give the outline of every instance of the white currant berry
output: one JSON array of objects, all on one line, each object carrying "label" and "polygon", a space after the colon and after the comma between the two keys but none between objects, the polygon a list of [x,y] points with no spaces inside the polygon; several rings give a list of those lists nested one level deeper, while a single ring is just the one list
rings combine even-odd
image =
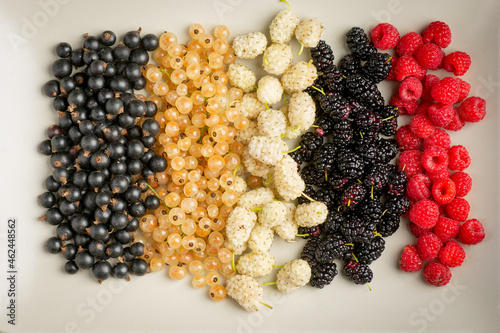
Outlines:
[{"label": "white currant berry", "polygon": [[296,28],[300,21],[299,17],[292,12],[291,10],[287,9],[279,12],[273,19],[270,25],[269,30],[272,43],[285,43],[291,40],[294,34]]},{"label": "white currant berry", "polygon": [[328,214],[328,208],[324,203],[320,202],[311,202],[298,205],[295,214],[295,220],[298,226],[303,227],[314,227],[318,225],[323,223],[326,219]]},{"label": "white currant berry", "polygon": [[291,94],[297,92],[303,91],[308,87],[312,85],[318,76],[316,68],[312,63],[308,63],[303,61],[299,61],[293,65],[288,68],[283,74],[281,78],[281,83],[283,88],[286,93]]},{"label": "white currant berry", "polygon": [[293,55],[292,50],[289,44],[273,43],[266,49],[263,55],[262,68],[268,73],[276,75],[282,75],[287,68],[292,64],[293,59]]},{"label": "white currant berry", "polygon": [[292,128],[299,129],[303,131],[308,130],[315,120],[316,116],[316,107],[315,103],[309,94],[303,91],[292,94],[288,106],[288,119],[290,124]]},{"label": "white currant berry", "polygon": [[279,102],[282,98],[283,94],[283,88],[280,82],[277,78],[268,75],[261,78],[258,82],[257,96],[259,100],[263,103],[267,103],[269,105],[275,104]]},{"label": "white currant berry", "polygon": [[253,32],[244,35],[236,36],[233,41],[232,47],[236,56],[242,59],[253,59],[255,58],[264,52],[267,46],[267,38],[263,33],[259,32]]},{"label": "white currant berry", "polygon": [[257,80],[254,72],[247,67],[241,64],[235,63],[229,65],[228,69],[226,73],[229,83],[233,86],[242,89],[243,92],[250,92],[253,90]]}]

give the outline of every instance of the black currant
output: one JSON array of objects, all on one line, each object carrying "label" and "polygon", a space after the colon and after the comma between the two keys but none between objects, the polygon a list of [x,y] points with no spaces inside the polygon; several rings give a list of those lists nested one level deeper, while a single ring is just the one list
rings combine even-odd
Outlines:
[{"label": "black currant", "polygon": [[61,58],[67,58],[71,55],[72,51],[71,45],[65,42],[60,42],[56,47],[56,54]]},{"label": "black currant", "polygon": [[71,75],[72,71],[72,63],[67,59],[58,59],[53,63],[52,68],[52,73],[56,78],[61,79],[64,77]]},{"label": "black currant", "polygon": [[92,267],[94,263],[94,257],[90,254],[88,250],[82,250],[77,253],[75,257],[75,262],[77,267],[81,269],[88,269]]},{"label": "black currant", "polygon": [[112,268],[111,264],[107,261],[106,260],[102,260],[95,263],[92,268],[92,275],[100,282],[107,279],[111,276],[112,272]]},{"label": "black currant", "polygon": [[49,97],[55,97],[59,96],[60,92],[60,84],[58,80],[50,80],[44,84],[43,89],[44,94]]},{"label": "black currant", "polygon": [[45,246],[46,251],[50,252],[48,253],[56,254],[60,252],[61,252],[61,248],[63,245],[63,243],[59,238],[55,237],[51,237],[46,241]]},{"label": "black currant", "polygon": [[157,49],[159,45],[159,40],[157,36],[153,34],[146,34],[146,35],[142,37],[142,45],[145,51],[153,51]]}]

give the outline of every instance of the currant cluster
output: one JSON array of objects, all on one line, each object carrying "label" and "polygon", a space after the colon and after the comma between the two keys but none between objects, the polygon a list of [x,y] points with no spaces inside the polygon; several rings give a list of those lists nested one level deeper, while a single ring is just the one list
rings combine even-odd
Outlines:
[{"label": "currant cluster", "polygon": [[390,163],[398,154],[398,146],[395,140],[386,137],[394,135],[397,128],[398,108],[384,104],[384,100],[376,84],[387,76],[391,68],[390,55],[377,53],[362,28],[354,28],[345,36],[351,54],[343,57],[338,68],[333,62],[334,56],[331,48],[323,40],[311,52],[313,62],[320,69],[318,78],[313,87],[308,88],[316,103],[318,115],[315,131],[304,134],[301,138],[300,147],[293,155],[298,164],[305,164],[300,173],[307,185],[305,193],[312,198],[327,204],[329,212],[326,222],[314,228],[300,228],[299,233],[309,238],[301,257],[308,261],[312,268],[311,286],[320,288],[329,283],[337,273],[333,259],[344,261],[343,271],[347,278],[359,284],[369,283],[374,275],[368,265],[381,255],[385,247],[384,237],[391,235],[398,229],[400,217],[409,207],[409,202],[403,195],[407,179],[406,175]]},{"label": "currant cluster", "polygon": [[53,105],[59,116],[58,122],[47,130],[48,138],[39,144],[39,152],[50,157],[53,172],[45,181],[46,192],[39,197],[39,203],[48,210],[41,219],[56,227],[56,236],[46,241],[46,249],[51,253],[61,253],[67,261],[63,269],[73,275],[80,269],[92,269],[93,276],[100,282],[112,276],[128,279],[129,272],[139,276],[148,272],[148,265],[144,258],[144,244],[132,243],[141,218],[149,210],[159,208],[160,200],[149,192],[148,180],[153,180],[156,172],[164,171],[167,167],[166,159],[152,150],[156,142],[155,136],[160,132],[160,125],[154,118],[157,112],[157,105],[133,91],[145,87],[146,81],[140,69],[150,60],[148,52],[156,49],[159,43],[158,38],[150,34],[140,37],[140,30],[126,33],[122,42],[115,46],[117,36],[111,31],[105,31],[99,36],[85,36],[82,48],[73,49],[68,43],[60,43],[55,50],[59,58],[52,64],[52,72],[56,79],[48,81],[43,88],[46,95],[53,98]]}]

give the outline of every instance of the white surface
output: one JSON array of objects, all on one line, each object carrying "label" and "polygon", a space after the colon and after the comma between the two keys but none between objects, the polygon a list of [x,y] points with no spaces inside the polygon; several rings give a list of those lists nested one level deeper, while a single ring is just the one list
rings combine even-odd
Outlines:
[{"label": "white surface", "polygon": [[[480,219],[485,225],[487,237],[481,245],[467,248],[467,259],[463,266],[452,270],[454,275],[449,287],[435,288],[423,283],[422,273],[406,274],[398,269],[397,262],[403,245],[415,241],[403,223],[399,231],[387,240],[387,248],[383,256],[371,266],[375,275],[370,291],[364,286],[358,286],[339,276],[323,290],[306,287],[284,297],[271,286],[265,287],[265,299],[275,310],[264,308],[256,314],[245,313],[232,299],[217,303],[208,298],[207,291],[190,288],[189,279],[177,283],[169,279],[164,271],[124,283],[112,278],[100,286],[84,272],[70,277],[61,272],[63,258],[43,252],[43,240],[53,235],[54,229],[36,220],[43,212],[35,197],[44,191],[42,182],[50,172],[46,157],[37,153],[37,145],[44,137],[46,128],[57,120],[49,99],[41,94],[41,87],[50,77],[50,65],[55,59],[54,46],[62,40],[77,46],[83,33],[97,34],[106,29],[112,29],[121,37],[125,32],[141,26],[144,32],[160,33],[165,30],[176,32],[181,40],[186,40],[188,25],[197,22],[211,30],[219,23],[228,25],[233,35],[255,31],[265,31],[273,16],[286,5],[275,1],[218,0],[214,1],[73,1],[64,0],[18,1],[0,0],[1,123],[0,138],[0,268],[0,332],[155,332],[159,331],[268,332],[414,332],[497,332],[499,327],[498,174],[498,67],[500,2],[496,1],[308,1],[290,0],[293,10],[302,18],[316,17],[324,22],[326,30],[323,38],[331,44],[338,60],[346,52],[342,36],[354,25],[370,30],[378,21],[387,21],[394,24],[402,34],[412,31],[422,31],[429,22],[439,20],[447,22],[453,31],[453,42],[445,51],[463,50],[471,55],[474,64],[464,78],[472,84],[472,91],[487,100],[488,113],[485,120],[477,124],[469,124],[460,132],[451,134],[453,144],[464,144],[471,152],[472,164],[468,171],[473,176],[474,186],[468,197],[472,207],[470,216]],[[6,253],[5,234],[7,217],[18,217],[18,269],[17,326],[8,325],[6,315]],[[294,258],[303,245],[277,242],[271,250],[281,263]]]}]

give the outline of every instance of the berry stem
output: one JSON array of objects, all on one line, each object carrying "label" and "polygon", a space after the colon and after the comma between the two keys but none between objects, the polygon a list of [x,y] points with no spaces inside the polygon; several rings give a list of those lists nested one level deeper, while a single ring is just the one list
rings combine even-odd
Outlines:
[{"label": "berry stem", "polygon": [[165,203],[160,197],[156,191],[148,184],[150,183],[146,183],[148,187],[160,201],[165,207],[167,210],[168,213],[170,210],[169,208]]},{"label": "berry stem", "polygon": [[310,87],[320,92],[321,94],[326,95],[323,88],[319,88],[313,85],[313,86]]},{"label": "berry stem", "polygon": [[325,181],[328,181],[328,175],[326,169],[325,172]]},{"label": "berry stem", "polygon": [[276,284],[276,282],[264,282],[263,285],[272,285]]},{"label": "berry stem", "polygon": [[273,309],[273,307],[272,306],[261,301],[258,302],[265,306],[269,308],[269,309]]},{"label": "berry stem", "polygon": [[311,234],[306,233],[308,234],[297,234],[294,236],[299,237],[306,237],[310,235]]},{"label": "berry stem", "polygon": [[272,265],[272,267],[279,267],[280,268],[284,266],[285,265]]},{"label": "berry stem", "polygon": [[378,237],[376,236],[383,237],[381,236],[383,235],[378,232],[374,231],[374,233],[373,231],[374,237]]},{"label": "berry stem", "polygon": [[282,151],[283,154],[286,154],[294,152],[300,149],[302,147],[300,146],[297,147],[292,150],[288,151]]},{"label": "berry stem", "polygon": [[385,214],[388,210],[389,209],[387,209],[383,211],[382,216],[386,215]]},{"label": "berry stem", "polygon": [[316,202],[317,201],[312,198],[308,196],[302,192],[301,195],[302,193],[302,197],[303,196],[312,202]]},{"label": "berry stem", "polygon": [[251,210],[253,212],[258,211],[262,211],[262,208],[257,207]]},{"label": "berry stem", "polygon": [[353,256],[354,260],[358,263],[359,262],[356,256],[352,253],[351,255]]},{"label": "berry stem", "polygon": [[372,185],[371,190],[371,197],[370,195],[371,199],[374,199],[374,188]]},{"label": "berry stem", "polygon": [[271,181],[271,177],[272,177],[270,173],[268,173],[267,176],[268,176],[268,180],[265,182],[264,183],[265,185],[269,185]]},{"label": "berry stem", "polygon": [[235,169],[233,172],[233,176],[237,176],[236,175],[237,170],[241,167],[241,164],[239,164]]},{"label": "berry stem", "polygon": [[235,273],[237,273],[236,267],[235,267],[234,252],[232,252],[232,260],[231,262],[232,268]]},{"label": "berry stem", "polygon": [[280,2],[282,2],[286,3],[287,7],[288,5],[289,10],[291,10],[290,4],[285,0],[280,0]]},{"label": "berry stem", "polygon": [[265,106],[266,110],[269,110],[269,107],[267,102],[265,102]]},{"label": "berry stem", "polygon": [[393,116],[388,117],[381,120],[383,121],[386,121],[391,119],[395,117]]},{"label": "berry stem", "polygon": [[300,43],[301,45],[300,49],[297,55],[298,56],[300,56],[302,53],[304,48],[304,44],[302,43]]},{"label": "berry stem", "polygon": [[268,66],[270,64],[267,58],[268,57],[264,57],[263,59],[264,63]]},{"label": "berry stem", "polygon": [[287,101],[286,94],[287,93],[283,92],[284,105],[287,105]]}]

